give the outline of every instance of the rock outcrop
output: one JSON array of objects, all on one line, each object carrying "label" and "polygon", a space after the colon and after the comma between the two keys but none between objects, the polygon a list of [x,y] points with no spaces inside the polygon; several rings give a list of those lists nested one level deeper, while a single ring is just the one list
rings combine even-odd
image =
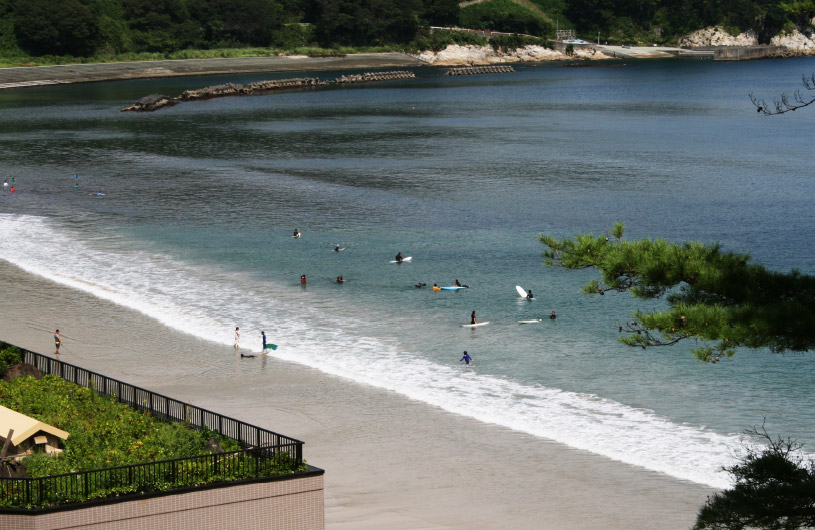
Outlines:
[{"label": "rock outcrop", "polygon": [[786,48],[792,52],[802,55],[815,55],[815,33],[811,32],[807,35],[796,29],[791,33],[778,35],[772,38],[770,44],[774,46],[781,46]]},{"label": "rock outcrop", "polygon": [[419,60],[435,66],[481,66],[502,63],[553,61],[575,59],[605,59],[610,58],[593,48],[576,48],[573,56],[568,56],[558,51],[540,46],[530,45],[513,50],[506,51],[496,50],[489,46],[474,46],[448,45],[445,49],[437,52],[426,51],[416,56]]},{"label": "rock outcrop", "polygon": [[679,45],[685,47],[734,46],[753,46],[758,45],[758,40],[755,34],[752,30],[734,36],[729,33],[719,26],[715,26],[695,31],[683,37],[679,41]]}]

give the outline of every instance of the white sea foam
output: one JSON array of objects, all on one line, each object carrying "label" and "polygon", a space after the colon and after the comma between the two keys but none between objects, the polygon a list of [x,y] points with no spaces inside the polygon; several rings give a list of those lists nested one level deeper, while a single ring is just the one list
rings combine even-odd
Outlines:
[{"label": "white sea foam", "polygon": [[[498,377],[479,375],[476,364],[470,369],[441,365],[422,358],[417,352],[400,351],[394,340],[353,334],[354,322],[349,322],[349,316],[323,304],[318,308],[288,295],[285,289],[266,284],[263,298],[255,291],[258,280],[239,273],[227,273],[205,266],[189,264],[161,254],[135,250],[116,240],[80,240],[44,218],[0,214],[0,257],[32,273],[146,314],[167,326],[220,344],[231,345],[235,321],[240,323],[247,336],[256,336],[267,321],[276,321],[275,341],[281,345],[275,356],[365,384],[388,389],[448,411],[517,430],[671,476],[721,488],[730,484],[721,467],[730,463],[741,444],[740,436],[719,434],[702,427],[678,424],[649,410],[637,409],[601,397],[539,386],[529,386]],[[332,355],[318,355],[329,350]]]}]

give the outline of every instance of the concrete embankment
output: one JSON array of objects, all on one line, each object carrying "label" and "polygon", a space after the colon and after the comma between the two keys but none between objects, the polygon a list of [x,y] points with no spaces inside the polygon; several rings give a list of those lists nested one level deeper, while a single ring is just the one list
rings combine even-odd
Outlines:
[{"label": "concrete embankment", "polygon": [[169,60],[135,62],[79,64],[47,66],[0,68],[0,88],[10,88],[36,85],[87,82],[126,79],[260,72],[286,72],[399,67],[413,67],[426,65],[421,60],[403,53],[363,53],[332,57],[283,56],[209,59]]}]

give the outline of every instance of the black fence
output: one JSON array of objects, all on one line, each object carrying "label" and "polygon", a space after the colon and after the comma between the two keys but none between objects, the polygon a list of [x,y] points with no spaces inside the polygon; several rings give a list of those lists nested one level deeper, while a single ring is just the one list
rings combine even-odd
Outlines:
[{"label": "black fence", "polygon": [[239,442],[245,449],[237,452],[205,454],[199,456],[37,478],[0,478],[0,508],[37,509],[49,506],[69,504],[96,499],[146,494],[217,483],[274,477],[291,473],[306,467],[303,463],[303,442],[139,387],[22,348],[24,362],[35,366],[41,373],[54,375],[83,387],[90,388],[102,396],[109,396],[124,404],[165,421],[182,422],[193,428],[206,428]]}]

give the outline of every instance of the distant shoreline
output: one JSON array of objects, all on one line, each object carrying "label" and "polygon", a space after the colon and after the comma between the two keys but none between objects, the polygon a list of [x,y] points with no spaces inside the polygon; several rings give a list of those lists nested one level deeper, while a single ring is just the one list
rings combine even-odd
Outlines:
[{"label": "distant shoreline", "polygon": [[295,72],[368,68],[405,67],[426,66],[423,62],[407,54],[393,53],[364,53],[333,57],[284,56],[232,58],[164,60],[112,63],[74,64],[67,65],[0,68],[0,89],[60,84],[119,80],[243,73],[278,72]]}]

